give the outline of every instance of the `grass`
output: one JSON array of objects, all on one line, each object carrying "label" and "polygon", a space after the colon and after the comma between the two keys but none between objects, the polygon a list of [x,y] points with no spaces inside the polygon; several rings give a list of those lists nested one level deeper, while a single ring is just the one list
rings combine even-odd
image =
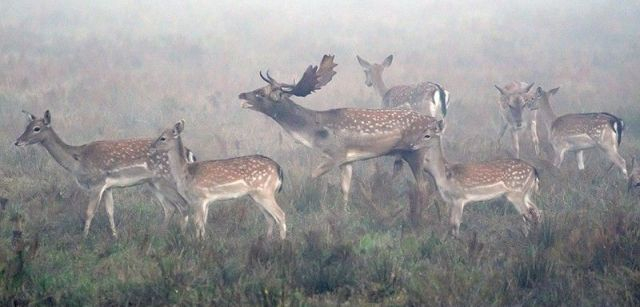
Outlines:
[{"label": "grass", "polygon": [[[570,2],[525,10],[520,5],[508,13],[491,5],[472,12],[460,5],[444,8],[432,3],[409,12],[397,7],[389,10],[405,17],[374,22],[377,15],[388,16],[386,4],[374,4],[367,18],[338,8],[324,18],[296,19],[294,28],[281,17],[307,16],[308,9],[295,4],[274,14],[262,5],[223,10],[196,7],[175,9],[176,21],[158,7],[90,5],[88,10],[67,10],[52,4],[35,14],[30,7],[17,4],[0,13],[0,71],[0,144],[11,144],[24,128],[22,108],[38,115],[51,108],[54,127],[63,139],[76,145],[98,139],[150,136],[183,117],[188,121],[184,141],[202,160],[257,153],[276,159],[285,171],[284,191],[276,197],[287,216],[287,241],[266,241],[264,218],[249,199],[220,202],[210,208],[205,242],[193,239],[193,228],[182,234],[174,224],[163,227],[160,206],[139,187],[114,191],[118,240],[111,238],[105,211],[99,208],[86,241],[81,236],[87,197],[42,148],[0,146],[0,196],[10,200],[0,214],[0,305],[220,305],[305,306],[342,304],[398,306],[451,305],[640,305],[640,209],[637,196],[626,193],[626,184],[616,170],[606,172],[608,164],[598,152],[586,153],[587,169],[579,173],[573,156],[557,171],[533,156],[531,143],[523,137],[524,158],[540,168],[542,190],[533,198],[544,213],[544,222],[525,239],[521,233],[522,220],[503,199],[465,207],[460,240],[448,236],[448,212],[438,219],[433,201],[447,207],[434,195],[418,226],[409,225],[408,204],[416,198],[407,166],[398,180],[391,181],[392,159],[387,158],[356,164],[349,212],[343,211],[336,171],[313,181],[308,176],[320,157],[294,141],[271,120],[261,114],[240,109],[236,94],[261,86],[257,71],[268,68],[287,82],[324,53],[335,53],[339,71],[331,85],[298,102],[316,110],[342,106],[377,107],[380,99],[364,83],[354,52],[365,56],[396,54],[385,80],[390,85],[426,79],[441,82],[453,94],[444,148],[451,161],[483,160],[507,156],[508,140],[501,149],[495,141],[499,120],[495,107],[496,93],[491,84],[518,79],[535,81],[544,87],[561,86],[555,105],[558,113],[607,110],[624,118],[627,129],[620,152],[628,160],[640,152],[640,114],[636,105],[640,92],[635,85],[640,65],[632,36],[638,32],[634,5],[598,10],[573,10],[579,3]],[[22,216],[22,249],[16,249],[13,217]],[[437,8],[438,18],[421,18],[429,8]],[[422,31],[405,31],[406,25],[428,30],[428,39]],[[313,30],[313,43],[303,39],[311,36],[302,29]],[[73,7],[86,5],[81,1],[68,1]],[[570,20],[571,27],[553,27]],[[328,9],[322,4],[313,5],[316,10]]]}]

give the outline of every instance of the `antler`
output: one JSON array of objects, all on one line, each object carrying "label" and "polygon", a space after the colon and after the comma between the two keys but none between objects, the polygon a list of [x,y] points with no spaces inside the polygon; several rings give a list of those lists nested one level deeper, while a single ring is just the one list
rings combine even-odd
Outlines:
[{"label": "antler", "polygon": [[271,85],[279,88],[285,93],[301,97],[305,97],[306,96],[330,82],[332,77],[337,73],[332,69],[338,65],[333,62],[334,56],[324,55],[319,66],[314,66],[310,65],[305,71],[301,79],[296,84],[287,84],[278,82],[270,76],[268,70],[265,77],[260,70],[260,76],[263,80]]},{"label": "antler", "polygon": [[304,73],[301,79],[294,85],[283,85],[283,92],[297,96],[302,97],[306,96],[330,82],[332,77],[337,73],[332,69],[338,65],[333,62],[334,56],[324,55],[319,66],[309,66]]},{"label": "antler", "polygon": [[260,72],[260,77],[266,82],[272,85],[277,86],[281,86],[281,84],[271,77],[268,70],[267,69],[266,76],[266,77],[263,75],[261,71]]}]

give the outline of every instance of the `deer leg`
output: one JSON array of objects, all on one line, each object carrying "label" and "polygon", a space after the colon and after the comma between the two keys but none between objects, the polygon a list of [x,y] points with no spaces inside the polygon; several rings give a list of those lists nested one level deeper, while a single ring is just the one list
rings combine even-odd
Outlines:
[{"label": "deer leg", "polygon": [[349,195],[351,184],[353,170],[353,166],[351,163],[347,163],[340,166],[341,172],[341,188],[343,196],[343,206],[344,210],[348,210],[348,206]]},{"label": "deer leg", "polygon": [[[409,165],[416,181],[417,195],[417,201],[410,204],[409,217],[410,220],[413,225],[417,225],[421,222],[422,211],[428,195],[428,183],[425,171],[424,170],[424,158],[425,150],[421,150],[415,151],[403,155],[403,158]],[[440,209],[438,204],[436,202],[436,206],[438,218],[440,221]]]},{"label": "deer leg", "polygon": [[530,220],[536,225],[537,225],[542,222],[543,217],[542,213],[531,199],[530,195],[531,194],[527,193],[524,198],[526,206],[529,211],[530,216]]},{"label": "deer leg", "polygon": [[314,169],[311,175],[312,179],[314,179],[325,174],[332,169],[335,165],[335,161],[331,160],[327,160],[323,162],[315,169]]},{"label": "deer leg", "polygon": [[88,206],[86,210],[86,216],[83,234],[84,238],[88,237],[89,230],[92,220],[95,215],[96,208],[101,201],[102,195],[107,186],[102,186],[97,188],[91,189],[91,194]]},{"label": "deer leg", "polygon": [[508,125],[505,123],[503,123],[499,132],[498,138],[497,142],[498,146],[501,146],[501,140],[505,133],[507,129]]},{"label": "deer leg", "polygon": [[600,146],[600,147],[607,155],[610,161],[620,168],[623,175],[625,179],[628,179],[628,173],[626,167],[626,163],[624,159],[618,152],[617,150],[617,146],[613,145],[609,146]]},{"label": "deer leg", "polygon": [[283,241],[286,237],[286,229],[287,231],[285,214],[284,212],[277,203],[273,194],[265,193],[252,193],[250,195],[255,202],[258,203],[260,209],[263,213],[265,217],[267,224],[267,236],[270,240],[272,236],[273,224],[274,220],[279,228],[280,237]]},{"label": "deer leg", "polygon": [[524,223],[523,232],[526,237],[530,231],[531,225],[537,225],[539,221],[539,211],[535,205],[530,199],[528,195],[520,193],[507,193],[506,197],[514,206],[521,215]]},{"label": "deer leg", "polygon": [[530,126],[532,141],[533,143],[536,156],[540,156],[540,152],[539,139],[537,132],[537,122],[534,120],[530,122]]},{"label": "deer leg", "polygon": [[103,194],[102,200],[104,203],[106,211],[108,216],[110,227],[113,237],[117,239],[117,233],[114,218],[114,206],[112,193],[111,189],[106,189]]},{"label": "deer leg", "polygon": [[450,219],[451,235],[452,235],[457,238],[459,237],[459,230],[462,218],[463,210],[465,203],[464,201],[455,201],[452,205],[450,211]]},{"label": "deer leg", "polygon": [[519,140],[519,135],[517,130],[511,129],[512,145],[514,149],[514,153],[516,158],[519,158],[520,151]]},{"label": "deer leg", "polygon": [[207,217],[209,201],[207,200],[203,200],[196,209],[194,221],[196,228],[196,238],[202,240],[204,239],[205,235]]},{"label": "deer leg", "polygon": [[554,143],[552,143],[554,152],[554,161],[553,163],[556,168],[560,168],[561,165],[564,159],[564,156],[567,150],[566,146],[564,146],[560,147],[560,146]]},{"label": "deer leg", "polygon": [[179,193],[176,189],[167,184],[156,181],[149,183],[149,187],[153,194],[158,200],[162,207],[164,215],[164,219],[163,223],[165,227],[168,225],[171,216],[177,211],[182,216],[180,228],[181,227],[183,231],[186,226],[186,222],[188,219],[188,203]]},{"label": "deer leg", "polygon": [[400,173],[402,169],[403,165],[403,161],[401,156],[400,155],[396,155],[395,158],[393,170],[392,179],[395,179]]},{"label": "deer leg", "polygon": [[162,208],[163,212],[163,226],[166,226],[168,224],[170,217],[174,212],[173,209],[164,195],[157,189],[152,185],[151,184],[150,189],[151,191],[154,196],[159,202]]},{"label": "deer leg", "polygon": [[582,150],[580,150],[576,152],[576,158],[578,165],[578,169],[580,170],[584,170],[585,166],[584,161],[584,151]]}]

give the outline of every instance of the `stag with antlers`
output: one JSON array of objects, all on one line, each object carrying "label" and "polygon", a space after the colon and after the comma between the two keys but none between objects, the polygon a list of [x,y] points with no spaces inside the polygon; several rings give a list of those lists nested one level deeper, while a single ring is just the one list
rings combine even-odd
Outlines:
[{"label": "stag with antlers", "polygon": [[277,81],[268,74],[259,74],[268,85],[252,91],[240,94],[239,98],[244,100],[243,107],[263,113],[276,121],[285,131],[302,144],[318,151],[324,156],[324,160],[312,173],[313,178],[321,176],[336,166],[341,169],[341,186],[343,194],[343,206],[347,206],[354,162],[382,156],[399,154],[411,166],[421,197],[417,204],[411,206],[410,215],[412,222],[417,223],[421,214],[423,197],[427,192],[427,178],[422,170],[424,161],[422,152],[425,131],[436,122],[435,118],[408,110],[343,108],[317,111],[304,108],[291,100],[291,96],[305,97],[328,83],[336,73],[333,69],[336,65],[333,61],[333,56],[325,55],[319,66],[309,66],[297,84],[286,84]]}]

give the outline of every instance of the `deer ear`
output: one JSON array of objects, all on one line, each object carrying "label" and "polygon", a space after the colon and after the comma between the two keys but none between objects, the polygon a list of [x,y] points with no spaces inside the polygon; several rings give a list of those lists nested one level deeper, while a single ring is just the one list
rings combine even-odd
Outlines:
[{"label": "deer ear", "polygon": [[498,90],[501,95],[505,95],[506,92],[503,89],[496,85],[493,86]]},{"label": "deer ear", "polygon": [[185,123],[184,119],[181,119],[180,121],[175,124],[172,133],[173,131],[174,136],[178,136],[184,131],[184,127]]},{"label": "deer ear", "polygon": [[530,90],[534,85],[536,83],[532,83],[528,85],[525,89],[525,93],[530,91]]},{"label": "deer ear", "polygon": [[390,56],[386,57],[382,64],[385,68],[386,67],[390,66],[393,60],[393,55],[388,55]]},{"label": "deer ear", "polygon": [[549,94],[552,95],[554,95],[558,92],[559,88],[560,87],[555,87],[557,88],[554,88],[550,90],[549,89]]},{"label": "deer ear", "polygon": [[359,63],[362,67],[367,68],[371,66],[370,62],[369,64],[368,62],[357,55],[356,57]]},{"label": "deer ear", "polygon": [[47,127],[48,126],[51,124],[51,114],[49,110],[46,110],[44,116],[44,123]]},{"label": "deer ear", "polygon": [[32,114],[24,110],[22,110],[23,114],[24,112],[27,117],[27,120],[30,122],[36,120],[36,117]]}]

